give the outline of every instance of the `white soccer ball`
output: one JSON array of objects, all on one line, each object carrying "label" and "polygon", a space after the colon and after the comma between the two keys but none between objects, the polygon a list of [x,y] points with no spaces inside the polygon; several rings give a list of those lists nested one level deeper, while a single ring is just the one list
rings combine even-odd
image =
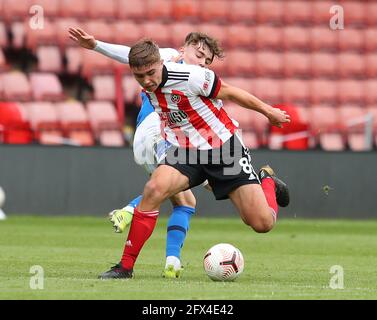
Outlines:
[{"label": "white soccer ball", "polygon": [[205,255],[203,262],[204,268],[209,278],[215,281],[231,281],[235,279],[243,272],[244,266],[244,261],[243,256],[239,249],[235,248],[232,244],[220,243],[210,248]]},{"label": "white soccer ball", "polygon": [[6,197],[5,194],[4,190],[1,188],[1,185],[0,188],[0,208],[4,205]]}]

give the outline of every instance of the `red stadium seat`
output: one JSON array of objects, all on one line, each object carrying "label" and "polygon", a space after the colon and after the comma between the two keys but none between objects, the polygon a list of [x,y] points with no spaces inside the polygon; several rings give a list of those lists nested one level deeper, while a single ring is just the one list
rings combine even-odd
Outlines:
[{"label": "red stadium seat", "polygon": [[197,20],[199,13],[201,7],[198,0],[175,0],[174,2],[173,0],[172,14],[173,18],[178,21],[185,19],[188,19]]},{"label": "red stadium seat", "polygon": [[366,74],[367,76],[373,78],[373,77],[377,77],[377,53],[370,53],[365,56],[365,60]]},{"label": "red stadium seat", "polygon": [[282,1],[276,0],[265,0],[261,1],[258,1],[256,7],[256,12],[257,14],[256,18],[259,23],[276,22],[281,22],[283,19],[284,9],[284,5]]},{"label": "red stadium seat", "polygon": [[171,27],[168,25],[160,22],[154,21],[150,21],[152,22],[145,22],[141,25],[143,25],[143,36],[148,38],[148,37],[153,39],[161,47],[169,47],[171,43]]},{"label": "red stadium seat", "polygon": [[6,29],[5,23],[4,23],[0,21],[0,48],[3,48],[7,46],[8,44],[7,30]]},{"label": "red stadium seat", "polygon": [[367,28],[369,29],[364,29],[365,48],[368,51],[376,51],[377,49],[377,29],[375,28]]},{"label": "red stadium seat", "polygon": [[289,26],[284,28],[283,29],[283,44],[285,49],[288,50],[300,49],[301,50],[308,49],[310,46],[310,29],[296,26]]},{"label": "red stadium seat", "polygon": [[310,23],[312,20],[312,4],[310,1],[290,0],[286,1],[284,1],[284,22],[290,24],[300,23],[301,24],[306,23]]},{"label": "red stadium seat", "polygon": [[282,93],[284,102],[289,104],[294,103],[304,103],[308,101],[309,101],[310,92],[309,88],[309,84],[307,80],[289,79],[285,79],[283,82]]},{"label": "red stadium seat", "polygon": [[239,123],[239,127],[246,130],[253,129],[254,118],[253,111],[249,110],[238,105],[230,102],[227,102],[224,108],[228,115]]},{"label": "red stadium seat", "polygon": [[28,79],[24,73],[17,71],[6,73],[3,74],[3,95],[6,100],[10,100],[27,101],[31,99],[31,90],[30,85]]},{"label": "red stadium seat", "polygon": [[68,29],[71,27],[78,27],[82,24],[75,18],[57,18],[59,19],[55,19],[55,23],[57,31],[57,40],[58,44],[62,49],[66,47],[67,46],[78,46],[69,38],[68,33]]},{"label": "red stadium seat", "polygon": [[33,102],[31,103],[25,103],[24,106],[27,111],[29,120],[32,128],[35,132],[35,137],[38,142],[42,144],[63,144],[63,135],[60,124],[56,109],[50,102]]},{"label": "red stadium seat", "polygon": [[269,76],[274,76],[282,74],[283,68],[283,56],[279,53],[272,52],[268,51],[258,51],[255,55],[255,67],[257,75],[264,77]]},{"label": "red stadium seat", "polygon": [[129,103],[134,103],[138,100],[138,96],[140,96],[141,90],[141,88],[137,81],[135,80],[133,76],[124,76],[123,79],[122,86],[124,94],[126,104]]},{"label": "red stadium seat", "polygon": [[115,44],[116,43],[125,45],[130,46],[137,42],[137,41],[143,37],[143,32],[141,26],[137,24],[131,20],[127,21],[117,21],[112,24],[113,34]]},{"label": "red stadium seat", "polygon": [[113,104],[108,102],[102,102],[92,101],[87,103],[87,108],[88,112],[89,120],[97,138],[101,145],[110,146],[123,146],[124,142],[118,118]]},{"label": "red stadium seat", "polygon": [[255,30],[256,34],[256,42],[255,44],[258,49],[270,48],[275,49],[279,49],[282,47],[283,43],[282,31],[281,28],[274,27],[266,25],[258,25]]},{"label": "red stadium seat", "polygon": [[363,26],[365,23],[366,17],[367,15],[366,6],[363,2],[357,1],[351,1],[347,0],[349,1],[343,1],[341,4],[343,8],[344,12],[344,20],[347,25],[354,25]]},{"label": "red stadium seat", "polygon": [[282,81],[278,80],[266,78],[257,78],[252,80],[252,89],[251,93],[260,99],[270,104],[274,104],[282,101]]},{"label": "red stadium seat", "polygon": [[226,33],[227,35],[227,43],[228,47],[233,48],[240,48],[238,47],[249,48],[255,46],[255,28],[251,26],[249,26],[242,24],[230,24],[232,25],[228,25]]},{"label": "red stadium seat", "polygon": [[94,138],[92,134],[87,113],[82,103],[77,101],[69,101],[56,104],[57,112],[58,116],[61,123],[66,136],[70,141],[71,143],[76,144],[82,146],[89,146],[94,145]]},{"label": "red stadium seat", "polygon": [[118,0],[118,6],[117,10],[118,16],[117,14],[118,19],[123,19],[128,21],[129,19],[133,19],[140,20],[145,19],[146,9],[147,11],[146,1],[144,0]]},{"label": "red stadium seat", "polygon": [[30,0],[30,6],[33,5],[37,5],[42,7],[43,9],[43,13],[45,17],[55,17],[59,16],[60,12],[59,0]]},{"label": "red stadium seat", "polygon": [[147,8],[146,13],[148,18],[152,20],[159,19],[168,19],[171,17],[172,11],[172,1],[168,0],[147,0],[146,4]]},{"label": "red stadium seat", "polygon": [[334,51],[337,50],[337,32],[336,32],[332,30],[327,26],[321,27],[323,26],[320,26],[316,27],[310,28],[310,36],[311,40],[310,41],[312,50],[330,50]]},{"label": "red stadium seat", "polygon": [[251,23],[255,21],[256,15],[256,4],[254,1],[242,0],[234,0],[230,2],[229,15],[228,19],[229,17],[230,22],[235,23],[243,22],[247,23]]},{"label": "red stadium seat", "polygon": [[115,17],[117,10],[117,6],[116,8],[117,1],[115,0],[91,0],[89,5],[88,6],[88,14],[90,18],[97,19],[112,19]]},{"label": "red stadium seat", "polygon": [[364,5],[366,5],[366,21],[369,25],[374,26],[377,24],[376,15],[377,17],[377,3],[373,1],[370,1]]},{"label": "red stadium seat", "polygon": [[225,29],[224,31],[224,26],[218,25],[219,24],[207,23],[201,23],[196,29],[214,38],[219,41],[220,45],[223,46],[226,44],[227,39],[227,35]]},{"label": "red stadium seat", "polygon": [[[365,75],[365,61],[364,57],[359,54],[349,53],[342,53],[338,55],[338,74],[342,77],[350,78],[351,77],[361,77]],[[377,60],[376,58],[376,62],[375,67],[377,67]],[[377,68],[375,70],[376,74],[374,75],[377,75]]]},{"label": "red stadium seat", "polygon": [[185,22],[176,22],[171,25],[171,38],[172,44],[174,48],[178,48],[182,46],[187,35],[195,29],[195,28],[192,24]]},{"label": "red stadium seat", "polygon": [[87,77],[89,78],[96,74],[101,73],[112,73],[114,64],[113,60],[110,59],[91,50],[82,50],[82,74]]},{"label": "red stadium seat", "polygon": [[243,130],[241,134],[242,139],[244,143],[246,146],[247,147],[251,149],[258,149],[260,146],[260,142],[256,133],[251,131]]},{"label": "red stadium seat", "polygon": [[226,63],[228,68],[228,74],[231,76],[244,76],[248,77],[254,72],[255,68],[255,63],[253,53],[243,50],[234,50],[227,53]]},{"label": "red stadium seat", "polygon": [[[95,19],[87,21],[87,23],[83,24],[82,28],[89,34],[94,35],[96,39],[106,42],[114,43],[114,31],[111,24],[103,20],[93,20]],[[127,31],[123,29],[123,33],[127,33]]]},{"label": "red stadium seat", "polygon": [[202,0],[201,2],[200,0],[200,5],[199,16],[201,21],[223,21],[223,22],[227,21],[228,16],[230,8],[230,4],[229,1],[225,0]]},{"label": "red stadium seat", "polygon": [[[5,56],[2,49],[0,47],[0,72],[7,70],[10,67],[7,64]],[[1,93],[0,96],[1,98]]]},{"label": "red stadium seat", "polygon": [[311,72],[313,77],[333,77],[337,74],[338,68],[336,55],[334,54],[322,52],[313,52],[311,56],[311,60],[312,70]]},{"label": "red stadium seat", "polygon": [[67,66],[66,68],[68,73],[71,74],[78,74],[82,65],[82,53],[83,49],[82,48],[74,47],[68,47],[65,52],[67,61]]},{"label": "red stadium seat", "polygon": [[23,22],[13,22],[10,27],[11,32],[13,36],[12,45],[14,48],[19,49],[24,47],[25,45],[25,40],[26,36],[25,27]]},{"label": "red stadium seat", "polygon": [[115,83],[114,76],[110,75],[99,75],[93,77],[92,83],[94,91],[94,99],[97,100],[103,100],[114,101],[115,99]]},{"label": "red stadium seat", "polygon": [[60,73],[62,70],[62,60],[59,48],[54,46],[42,46],[37,48],[36,54],[38,61],[38,70],[42,72],[51,72]]},{"label": "red stadium seat", "polygon": [[311,122],[310,122],[313,133],[317,136],[318,142],[323,149],[327,151],[340,151],[345,149],[345,142],[342,134],[340,130],[338,113],[336,108],[326,105],[315,105],[310,108],[310,116]]},{"label": "red stadium seat", "polygon": [[345,29],[335,32],[338,36],[338,45],[340,50],[344,51],[349,50],[358,51],[362,51],[364,48],[364,32],[361,30],[357,29],[345,28]]},{"label": "red stadium seat", "polygon": [[19,103],[9,102],[0,102],[0,143],[13,144],[28,144],[32,142],[32,133],[27,119],[22,111],[23,110]]},{"label": "red stadium seat", "polygon": [[26,43],[27,47],[33,50],[40,45],[48,45],[46,44],[56,45],[57,33],[57,28],[54,22],[48,19],[44,19],[44,25],[42,29],[34,29],[30,28],[28,19],[25,22],[24,30],[26,31]]},{"label": "red stadium seat", "polygon": [[329,0],[319,0],[317,1],[313,1],[312,6],[312,18],[313,22],[319,24],[324,23],[328,24],[332,16],[332,14],[330,14],[330,9],[334,4],[334,2]]},{"label": "red stadium seat", "polygon": [[16,1],[12,0],[3,0],[3,11],[5,20],[11,21],[18,20],[16,21],[24,20],[30,17],[30,13],[29,12],[31,5],[31,1],[29,0],[20,0]]},{"label": "red stadium seat", "polygon": [[30,82],[33,93],[34,100],[50,100],[55,101],[59,100],[64,99],[63,88],[59,79],[54,73],[32,73],[30,76]]},{"label": "red stadium seat", "polygon": [[60,3],[60,9],[61,15],[62,17],[77,18],[87,18],[88,14],[88,10],[89,2],[85,0],[61,0]]},{"label": "red stadium seat", "polygon": [[376,105],[377,103],[377,80],[372,79],[368,79],[370,80],[364,81],[363,87],[365,91],[364,90],[365,102],[369,105]]},{"label": "red stadium seat", "polygon": [[306,76],[310,74],[311,68],[311,62],[310,55],[308,54],[293,52],[285,52],[283,58],[284,76],[289,77]]},{"label": "red stadium seat", "polygon": [[251,93],[253,89],[252,90],[252,85],[250,80],[248,78],[236,77],[232,77],[230,78],[223,78],[224,82],[225,82],[230,85],[233,86],[240,88],[246,91]]},{"label": "red stadium seat", "polygon": [[311,103],[315,104],[324,103],[334,103],[337,99],[337,87],[336,82],[329,80],[323,80],[317,79],[319,80],[314,80],[310,81],[310,99]]},{"label": "red stadium seat", "polygon": [[338,89],[338,99],[340,103],[362,103],[364,97],[363,93],[364,93],[363,83],[362,81],[350,80],[340,80],[342,81],[338,81],[337,85]]},{"label": "red stadium seat", "polygon": [[348,145],[352,151],[364,151],[368,150],[368,146],[366,146],[365,141],[365,123],[357,125],[352,125],[356,121],[360,121],[365,117],[367,113],[365,109],[356,105],[345,105],[340,107],[339,111],[340,123],[344,126],[346,134]]}]

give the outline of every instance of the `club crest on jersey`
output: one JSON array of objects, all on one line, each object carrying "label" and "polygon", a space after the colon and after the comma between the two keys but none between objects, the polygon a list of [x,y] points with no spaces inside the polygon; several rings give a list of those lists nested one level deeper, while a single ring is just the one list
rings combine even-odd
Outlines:
[{"label": "club crest on jersey", "polygon": [[171,101],[176,104],[178,104],[181,100],[181,96],[176,94],[172,94],[171,97]]}]

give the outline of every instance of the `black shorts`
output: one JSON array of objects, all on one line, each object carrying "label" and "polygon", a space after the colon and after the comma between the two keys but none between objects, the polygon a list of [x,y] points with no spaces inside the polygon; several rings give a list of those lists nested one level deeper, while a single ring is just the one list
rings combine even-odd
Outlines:
[{"label": "black shorts", "polygon": [[230,192],[243,185],[250,184],[260,184],[259,179],[252,166],[251,161],[251,157],[249,149],[245,148],[237,135],[233,135],[228,141],[223,144],[221,148],[209,150],[183,149],[176,147],[171,147],[167,152],[166,158],[161,161],[160,164],[165,164],[173,167],[189,178],[190,189],[191,188],[201,184],[207,179],[212,188],[216,199],[219,200],[228,199]]}]

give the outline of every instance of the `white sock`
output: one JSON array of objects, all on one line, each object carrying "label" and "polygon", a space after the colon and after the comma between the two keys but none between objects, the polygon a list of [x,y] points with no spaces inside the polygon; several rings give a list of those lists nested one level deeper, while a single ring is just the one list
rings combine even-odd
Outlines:
[{"label": "white sock", "polygon": [[177,270],[181,268],[181,266],[180,259],[174,256],[168,256],[166,259],[166,263],[165,267],[166,269],[168,265],[173,265],[175,270]]},{"label": "white sock", "polygon": [[7,218],[5,214],[1,208],[0,209],[0,220],[5,220]]}]

